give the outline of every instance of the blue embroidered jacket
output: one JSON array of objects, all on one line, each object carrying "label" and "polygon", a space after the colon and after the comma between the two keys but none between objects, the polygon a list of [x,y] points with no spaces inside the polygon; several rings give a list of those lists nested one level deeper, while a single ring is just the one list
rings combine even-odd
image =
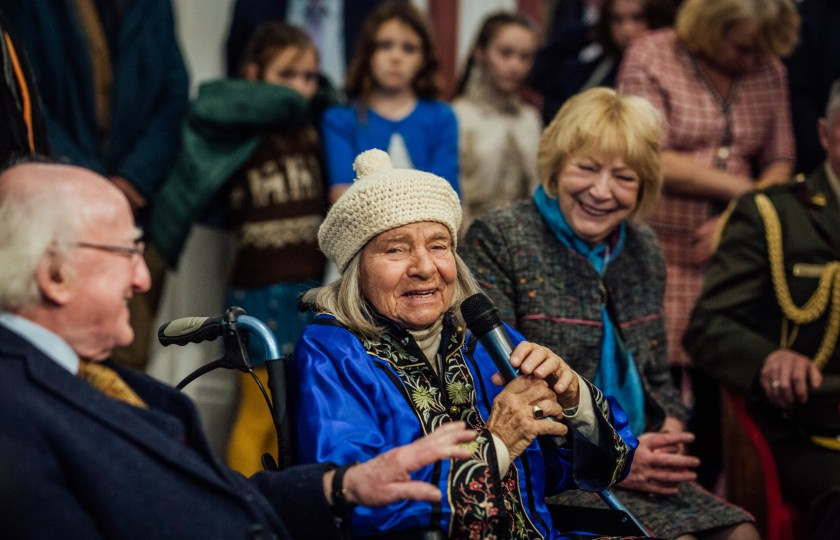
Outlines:
[{"label": "blue embroidered jacket", "polygon": [[[371,340],[355,335],[329,315],[321,315],[302,333],[290,370],[293,389],[299,459],[303,462],[332,461],[341,464],[367,460],[379,453],[414,441],[443,423],[461,419],[480,432],[471,459],[443,461],[416,471],[412,478],[439,485],[444,499],[439,503],[405,501],[382,508],[356,508],[352,521],[353,535],[366,535],[417,527],[440,527],[451,538],[495,535],[500,538],[562,538],[563,523],[552,523],[544,497],[571,488],[598,491],[626,477],[637,441],[629,431],[625,414],[618,404],[590,385],[600,436],[597,447],[572,428],[568,437],[570,443],[560,448],[534,441],[513,463],[506,474],[501,477],[491,437],[485,426],[493,401],[502,389],[489,380],[497,370],[484,348],[446,318],[439,355],[443,360],[439,376],[407,331],[393,325],[381,336]],[[524,339],[508,327],[515,345]]]}]

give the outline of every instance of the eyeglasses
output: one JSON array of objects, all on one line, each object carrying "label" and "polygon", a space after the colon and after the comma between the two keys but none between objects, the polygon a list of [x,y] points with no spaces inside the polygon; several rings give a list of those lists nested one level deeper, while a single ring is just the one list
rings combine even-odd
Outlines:
[{"label": "eyeglasses", "polygon": [[136,258],[142,258],[145,250],[145,243],[137,239],[134,243],[133,247],[108,245],[83,242],[76,242],[71,245],[75,247],[82,248],[94,249],[131,257],[133,261]]}]

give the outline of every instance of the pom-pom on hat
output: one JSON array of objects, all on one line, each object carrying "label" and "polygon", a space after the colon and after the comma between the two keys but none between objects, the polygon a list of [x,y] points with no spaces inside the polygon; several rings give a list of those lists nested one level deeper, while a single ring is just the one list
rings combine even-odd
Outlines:
[{"label": "pom-pom on hat", "polygon": [[431,173],[408,169],[394,169],[389,155],[382,150],[374,149],[363,152],[356,157],[353,166],[357,179],[333,205],[319,229],[318,236],[320,249],[344,271],[350,260],[371,239],[382,232],[408,224],[428,221],[441,223],[448,228],[452,236],[453,245],[457,244],[457,232],[461,223],[462,213],[458,196],[447,181]]}]

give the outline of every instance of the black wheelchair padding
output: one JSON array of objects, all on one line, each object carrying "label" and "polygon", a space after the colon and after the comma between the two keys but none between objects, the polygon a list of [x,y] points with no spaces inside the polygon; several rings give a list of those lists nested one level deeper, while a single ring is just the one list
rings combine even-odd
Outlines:
[{"label": "black wheelchair padding", "polygon": [[[292,354],[285,354],[281,360],[277,361],[266,362],[265,366],[268,374],[268,384],[273,406],[271,413],[277,433],[278,445],[278,467],[282,469],[293,465],[297,461],[293,437],[292,420],[289,403],[287,367]],[[264,467],[266,464],[266,459],[264,455],[263,460]]]}]

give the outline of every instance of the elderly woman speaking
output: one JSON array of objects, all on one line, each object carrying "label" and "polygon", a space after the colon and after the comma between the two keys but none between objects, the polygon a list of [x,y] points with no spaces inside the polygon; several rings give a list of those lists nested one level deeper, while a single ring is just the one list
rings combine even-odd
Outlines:
[{"label": "elderly woman speaking", "polygon": [[[627,472],[636,442],[628,428],[623,410],[568,367],[558,355],[546,348],[523,340],[517,332],[509,329],[514,348],[509,362],[521,373],[506,385],[485,348],[463,329],[457,307],[478,288],[455,248],[462,213],[457,195],[445,180],[430,173],[393,168],[386,153],[375,149],[359,155],[353,167],[359,178],[333,206],[318,232],[320,247],[343,271],[339,280],[308,292],[302,300],[320,313],[299,339],[290,374],[298,389],[295,404],[300,460],[350,464],[419,438],[447,422],[462,420],[479,432],[470,459],[453,459],[417,471],[415,478],[440,485],[441,503],[401,503],[379,509],[357,508],[352,513],[352,534],[369,535],[420,527],[438,528],[451,538],[561,538],[562,523],[553,523],[544,495],[575,487],[596,491],[623,479]],[[556,445],[536,438],[541,435],[564,436],[568,444]],[[339,506],[353,506],[336,492]]]}]

